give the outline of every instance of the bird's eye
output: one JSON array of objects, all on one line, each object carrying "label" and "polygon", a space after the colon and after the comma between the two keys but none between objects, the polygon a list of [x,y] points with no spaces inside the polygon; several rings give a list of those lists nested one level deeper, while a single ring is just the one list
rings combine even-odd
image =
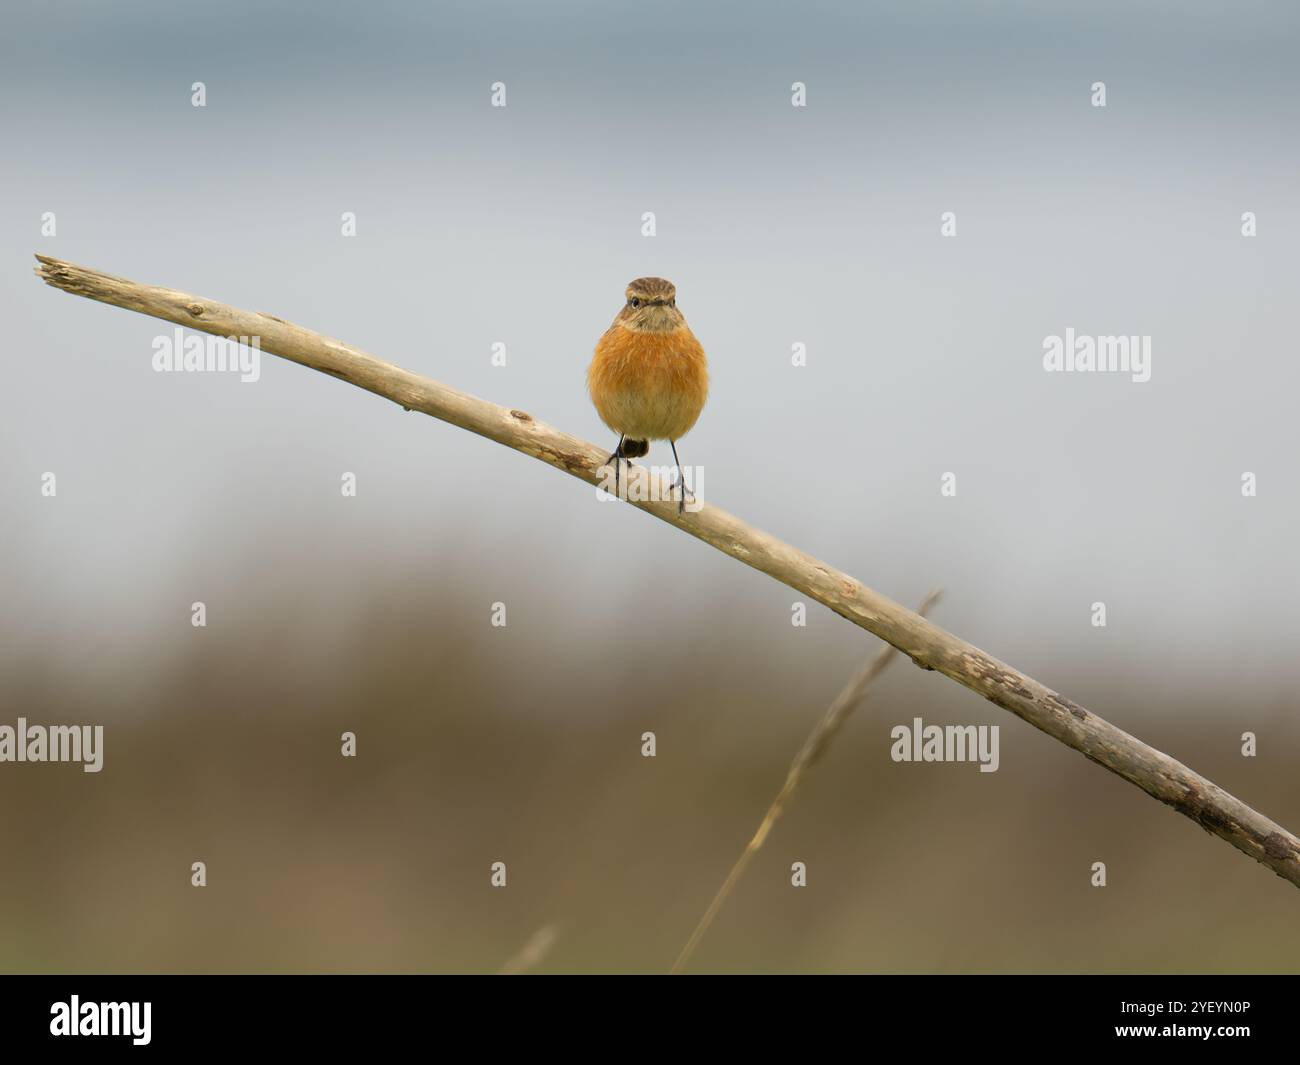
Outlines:
[{"label": "bird's eye", "polygon": [[639,298],[634,297],[629,301],[631,306],[635,308],[639,307],[641,302]]}]

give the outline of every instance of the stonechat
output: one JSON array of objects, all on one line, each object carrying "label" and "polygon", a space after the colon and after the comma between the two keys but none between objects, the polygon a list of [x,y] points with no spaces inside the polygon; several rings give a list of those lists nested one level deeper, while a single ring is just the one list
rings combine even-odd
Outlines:
[{"label": "stonechat", "polygon": [[634,280],[626,288],[626,302],[598,343],[587,377],[589,391],[600,418],[608,428],[620,435],[618,445],[606,461],[615,463],[615,491],[618,495],[620,461],[647,455],[651,440],[668,440],[672,448],[676,477],[673,486],[680,489],[679,513],[685,508],[686,486],[675,444],[694,427],[707,399],[708,379],[706,354],[676,304],[676,286],[663,278],[647,277]]}]

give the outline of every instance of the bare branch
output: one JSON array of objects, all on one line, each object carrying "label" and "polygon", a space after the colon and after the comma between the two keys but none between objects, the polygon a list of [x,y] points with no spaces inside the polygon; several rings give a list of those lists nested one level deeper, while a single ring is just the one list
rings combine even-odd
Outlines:
[{"label": "bare branch", "polygon": [[[821,756],[855,709],[864,700],[870,686],[898,652],[887,643],[864,665],[839,694],[815,727],[792,762],[783,785],[745,849],[733,867],[673,965],[672,975],[681,972],[753,858],[764,844],[776,821],[784,811],[806,772]],[[932,591],[917,610],[923,618],[939,597],[939,591]]]},{"label": "bare branch", "polygon": [[[632,504],[810,597],[899,649],[919,666],[942,673],[1146,791],[1300,887],[1300,839],[1173,758],[1145,744],[1091,712],[823,562],[710,505],[679,515],[676,503],[661,497]],[[335,340],[279,319],[177,291],[140,284],[39,254],[38,276],[58,289],[221,336],[260,336],[262,350],[332,375],[397,403],[504,444],[594,485],[606,453],[594,445],[539,422],[523,410],[503,408],[403,369]]]}]

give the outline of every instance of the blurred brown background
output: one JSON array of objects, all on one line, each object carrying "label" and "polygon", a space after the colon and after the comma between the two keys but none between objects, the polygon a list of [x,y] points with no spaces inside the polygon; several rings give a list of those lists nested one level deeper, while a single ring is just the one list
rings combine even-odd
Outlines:
[{"label": "blurred brown background", "polygon": [[[729,596],[708,612],[683,617],[661,593],[654,629],[631,604],[614,610],[606,639],[574,640],[559,617],[531,625],[525,595],[504,630],[489,628],[487,604],[452,576],[368,562],[367,585],[342,625],[317,625],[338,603],[330,587],[358,563],[342,546],[279,573],[267,562],[253,564],[252,599],[209,630],[161,627],[136,658],[83,676],[73,662],[35,652],[5,671],[4,703],[39,721],[109,720],[104,772],[92,776],[73,766],[7,766],[0,776],[6,971],[495,971],[545,924],[559,929],[540,972],[666,971],[780,784],[790,757],[872,641],[814,605],[809,630],[779,638],[784,590],[720,556],[712,561]],[[1300,940],[1293,888],[1168,809],[972,694],[898,660],[806,784],[700,948],[693,969],[737,972],[1294,971]],[[1228,680],[1193,691],[1179,679],[1143,677],[1141,663],[1106,676],[1033,656],[1016,661],[1290,825],[1300,823],[1300,790],[1290,764],[1298,737],[1281,691],[1247,714]],[[974,765],[899,765],[888,760],[889,728],[919,715],[928,722],[1002,724],[1000,771],[981,775]],[[1262,736],[1258,759],[1237,754],[1243,721]],[[358,758],[338,756],[343,730],[359,734]],[[189,886],[189,864],[207,861],[209,887]],[[1088,886],[1092,861],[1107,862],[1109,887]],[[791,861],[808,863],[809,887],[788,884]],[[489,887],[489,865],[507,861],[508,887]],[[658,734],[658,757],[639,756],[642,731]],[[766,607],[779,619],[767,625],[752,620]]]}]

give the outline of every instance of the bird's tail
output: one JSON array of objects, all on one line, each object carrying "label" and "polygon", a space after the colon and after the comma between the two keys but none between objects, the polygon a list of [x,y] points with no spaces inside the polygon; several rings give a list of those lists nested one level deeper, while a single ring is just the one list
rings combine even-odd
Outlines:
[{"label": "bird's tail", "polygon": [[649,448],[649,440],[641,440],[625,439],[622,446],[622,455],[628,458],[633,458],[642,457],[648,454]]}]

